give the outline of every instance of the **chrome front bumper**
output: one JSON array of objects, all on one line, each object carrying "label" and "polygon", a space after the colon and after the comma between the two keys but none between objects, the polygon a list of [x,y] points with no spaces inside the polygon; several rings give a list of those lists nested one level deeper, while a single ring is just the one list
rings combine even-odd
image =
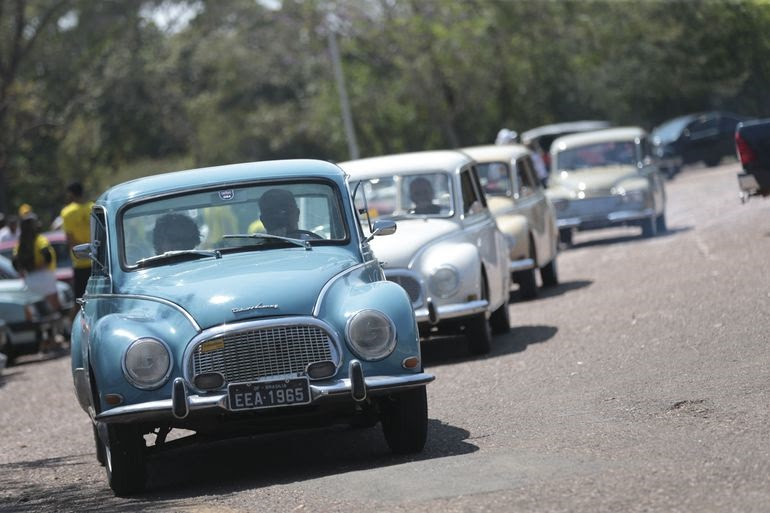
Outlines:
[{"label": "chrome front bumper", "polygon": [[469,302],[435,306],[431,306],[429,302],[426,306],[415,310],[415,316],[418,323],[427,323],[436,324],[443,320],[469,316],[488,311],[489,303],[487,300],[476,300]]},{"label": "chrome front bumper", "polygon": [[[114,407],[95,416],[96,421],[107,423],[122,423],[186,418],[190,413],[204,413],[219,414],[229,412],[227,392],[219,392],[205,395],[189,394],[182,378],[177,378],[174,383],[174,391],[171,399]],[[382,395],[395,391],[426,385],[436,378],[432,375],[424,372],[411,375],[397,376],[374,376],[364,377],[360,374],[356,385],[357,377],[335,380],[328,384],[309,384],[312,398],[311,405],[330,399],[347,399],[360,402],[368,395]],[[359,384],[363,382],[363,390]],[[257,410],[243,410],[248,412]],[[242,413],[239,411],[232,414]]]},{"label": "chrome front bumper", "polygon": [[561,229],[571,228],[586,229],[600,228],[623,224],[628,222],[637,221],[644,219],[649,219],[655,215],[654,209],[650,208],[635,210],[620,210],[602,214],[593,214],[569,217],[565,217],[557,219],[557,227]]},{"label": "chrome front bumper", "polygon": [[512,272],[522,271],[529,270],[535,268],[535,263],[534,259],[530,258],[524,258],[509,262],[509,271]]}]

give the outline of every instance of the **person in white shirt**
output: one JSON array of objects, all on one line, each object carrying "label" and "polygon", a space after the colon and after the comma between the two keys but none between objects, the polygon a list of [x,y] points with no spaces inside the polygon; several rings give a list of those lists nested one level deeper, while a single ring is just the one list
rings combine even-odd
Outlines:
[{"label": "person in white shirt", "polygon": [[7,225],[0,229],[0,242],[10,241],[14,241],[18,240],[20,231],[18,221],[18,217],[12,215],[7,218]]}]

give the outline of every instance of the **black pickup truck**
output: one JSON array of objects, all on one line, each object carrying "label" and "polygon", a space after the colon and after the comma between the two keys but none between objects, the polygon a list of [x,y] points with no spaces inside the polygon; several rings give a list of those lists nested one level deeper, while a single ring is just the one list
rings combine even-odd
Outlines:
[{"label": "black pickup truck", "polygon": [[770,118],[742,122],[737,125],[735,135],[736,149],[744,171],[738,174],[738,179],[741,192],[741,197],[744,201],[753,195],[770,196]]}]

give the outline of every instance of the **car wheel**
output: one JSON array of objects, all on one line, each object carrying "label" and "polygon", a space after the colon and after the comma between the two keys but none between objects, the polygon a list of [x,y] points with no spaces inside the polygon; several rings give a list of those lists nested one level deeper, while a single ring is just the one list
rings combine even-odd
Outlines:
[{"label": "car wheel", "polygon": [[116,424],[107,426],[108,442],[104,448],[105,454],[105,466],[110,487],[117,496],[127,496],[141,491],[145,488],[146,474],[145,456],[146,448],[142,433],[134,426],[129,424]]},{"label": "car wheel", "polygon": [[568,247],[573,244],[573,229],[560,229],[559,232],[559,240],[563,245]]},{"label": "car wheel", "polygon": [[558,274],[557,261],[555,255],[552,260],[542,268],[540,269],[540,273],[544,288],[545,287],[550,287],[558,285],[559,281],[558,278]]},{"label": "car wheel", "polygon": [[503,334],[510,331],[510,322],[509,301],[507,297],[505,303],[492,313],[489,322],[493,334]]},{"label": "car wheel", "polygon": [[469,349],[472,354],[486,354],[490,352],[491,348],[492,333],[491,328],[484,312],[476,315],[467,322],[465,331],[468,342]]},{"label": "car wheel", "polygon": [[666,232],[667,230],[667,226],[666,222],[665,213],[661,213],[660,215],[656,217],[656,231],[661,234]]},{"label": "car wheel", "polygon": [[18,355],[14,349],[9,335],[5,334],[4,341],[0,347],[0,352],[6,355],[6,366],[10,367],[14,364],[15,360]]},{"label": "car wheel", "polygon": [[513,273],[513,281],[518,284],[521,297],[524,299],[531,299],[537,297],[537,286],[535,272],[535,268],[524,271],[517,271]]},{"label": "car wheel", "polygon": [[420,452],[424,447],[427,436],[427,399],[425,386],[412,389],[391,395],[381,400],[380,406],[381,412],[381,421],[385,438],[392,452],[396,454],[406,454]]},{"label": "car wheel", "polygon": [[98,432],[96,423],[92,423],[92,428],[96,451],[96,458],[98,462],[101,466],[105,466],[105,460],[106,456],[105,451],[105,447],[100,438]]},{"label": "car wheel", "polygon": [[704,162],[707,167],[715,167],[720,164],[721,160],[721,156],[712,156],[705,159],[704,158]]},{"label": "car wheel", "polygon": [[655,218],[650,217],[645,219],[641,221],[642,233],[642,238],[648,238],[656,236],[656,222]]}]

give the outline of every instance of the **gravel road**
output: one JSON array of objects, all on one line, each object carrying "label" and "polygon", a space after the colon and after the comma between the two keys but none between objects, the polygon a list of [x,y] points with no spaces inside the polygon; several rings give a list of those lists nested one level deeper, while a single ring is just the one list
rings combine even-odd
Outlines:
[{"label": "gravel road", "polygon": [[512,332],[495,338],[490,356],[470,357],[462,340],[434,341],[424,344],[425,367],[437,377],[429,387],[429,439],[424,452],[416,457],[393,457],[378,428],[359,430],[341,428],[271,435],[176,450],[150,462],[150,487],[146,493],[129,499],[114,498],[95,459],[88,417],[79,409],[72,388],[68,357],[26,359],[0,376],[0,511],[28,512],[89,510],[213,512],[390,511],[416,512],[495,511],[538,512],[770,512],[770,270],[770,199],[739,203],[735,165],[689,169],[667,184],[669,233],[652,239],[641,239],[637,227],[576,234],[575,245],[558,257],[561,285],[532,300],[511,305]]}]

